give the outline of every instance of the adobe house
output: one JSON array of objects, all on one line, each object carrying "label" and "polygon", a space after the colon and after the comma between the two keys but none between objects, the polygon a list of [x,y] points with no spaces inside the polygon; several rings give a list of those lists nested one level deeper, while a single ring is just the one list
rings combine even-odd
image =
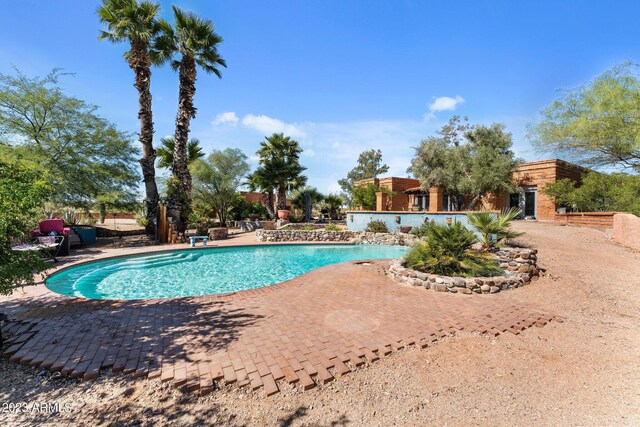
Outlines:
[{"label": "adobe house", "polygon": [[[489,194],[483,197],[482,203],[485,208],[496,210],[513,207],[517,207],[523,212],[523,216],[543,220],[554,220],[560,206],[556,206],[555,202],[539,191],[545,186],[564,178],[569,178],[579,183],[582,175],[589,170],[580,166],[558,159],[546,160],[522,163],[513,174],[513,180],[521,189],[519,193],[505,194]],[[378,187],[384,187],[395,193],[390,200],[384,192],[377,192],[377,198],[376,211],[414,211],[443,212],[452,211],[452,202],[442,187],[423,189],[418,180],[409,178],[387,177],[357,181],[354,185],[365,185],[372,182]]]}]

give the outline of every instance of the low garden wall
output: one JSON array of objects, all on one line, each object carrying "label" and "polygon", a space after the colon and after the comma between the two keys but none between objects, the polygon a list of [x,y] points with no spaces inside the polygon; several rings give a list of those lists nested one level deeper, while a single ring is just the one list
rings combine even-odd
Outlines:
[{"label": "low garden wall", "polygon": [[392,262],[387,274],[394,280],[398,282],[442,292],[473,294],[492,294],[505,290],[520,287],[539,277],[539,269],[537,265],[537,250],[520,248],[502,248],[494,254],[500,262],[500,266],[505,272],[504,276],[488,277],[474,277],[470,278],[452,277],[426,273],[407,268],[402,266],[402,259],[397,259]]},{"label": "low garden wall", "polygon": [[571,225],[599,228],[606,228],[610,229],[613,228],[614,215],[616,215],[616,212],[570,212],[572,213],[560,214],[555,214],[555,221]]},{"label": "low garden wall", "polygon": [[615,214],[613,222],[613,239],[618,243],[637,250],[640,250],[640,217],[632,214]]},{"label": "low garden wall", "polygon": [[355,231],[328,231],[324,229],[312,230],[300,230],[290,229],[268,230],[261,229],[256,231],[256,237],[258,241],[265,242],[294,242],[298,241],[309,242],[345,242],[359,244],[398,245],[404,245],[408,246],[412,245],[415,239],[413,235],[402,233],[378,233]]}]

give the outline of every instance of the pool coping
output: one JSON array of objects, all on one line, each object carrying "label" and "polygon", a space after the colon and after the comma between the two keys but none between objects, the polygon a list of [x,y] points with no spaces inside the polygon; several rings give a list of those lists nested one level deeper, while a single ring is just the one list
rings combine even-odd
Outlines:
[{"label": "pool coping", "polygon": [[224,248],[280,246],[306,246],[311,245],[334,246],[355,246],[359,244],[348,242],[306,242],[283,242],[225,245],[186,247],[168,249],[164,248],[156,250],[150,249],[140,252],[127,254],[111,255],[84,260],[73,261],[68,264],[55,269],[52,273],[47,275],[42,281],[45,292],[52,295],[69,301],[95,304],[112,302],[117,304],[134,302],[143,303],[152,303],[161,301],[178,300],[201,302],[217,302],[248,298],[275,291],[302,283],[293,283],[298,279],[302,278],[311,272],[324,267],[349,263],[359,264],[376,261],[390,261],[394,258],[380,259],[369,259],[345,261],[315,268],[291,279],[257,288],[214,294],[194,296],[183,296],[162,298],[118,299],[96,299],[72,296],[61,294],[50,289],[46,282],[52,277],[69,269],[94,262],[129,257],[134,257],[167,252],[202,250],[212,250]]}]

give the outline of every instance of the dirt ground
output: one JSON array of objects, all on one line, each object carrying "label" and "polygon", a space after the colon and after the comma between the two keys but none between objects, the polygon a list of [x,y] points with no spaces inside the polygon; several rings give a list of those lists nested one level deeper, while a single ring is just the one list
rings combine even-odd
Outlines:
[{"label": "dirt ground", "polygon": [[515,227],[527,233],[521,240],[539,249],[540,265],[548,270],[546,275],[532,285],[490,296],[458,296],[462,298],[490,297],[514,301],[530,301],[566,317],[566,321],[529,329],[517,336],[509,334],[497,337],[459,335],[424,350],[406,349],[329,384],[306,392],[287,389],[271,397],[232,388],[219,390],[205,396],[175,390],[166,384],[105,374],[95,381],[81,382],[0,360],[0,425],[227,425],[318,425],[322,426],[429,425],[581,425],[585,426],[640,425],[640,254],[612,243],[607,233],[597,230],[550,224],[522,222]]}]

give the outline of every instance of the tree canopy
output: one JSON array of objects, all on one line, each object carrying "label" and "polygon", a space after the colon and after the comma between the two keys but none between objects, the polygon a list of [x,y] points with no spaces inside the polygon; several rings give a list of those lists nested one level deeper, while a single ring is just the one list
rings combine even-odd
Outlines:
[{"label": "tree canopy", "polygon": [[250,169],[246,155],[239,149],[228,148],[222,151],[215,150],[205,159],[194,161],[191,166],[193,181],[194,200],[196,207],[211,207],[220,220],[222,226],[225,225],[230,210],[234,205],[237,192],[244,178]]},{"label": "tree canopy", "polygon": [[44,78],[26,76],[18,71],[13,75],[0,75],[0,133],[5,143],[0,146],[0,152],[3,158],[18,160],[41,170],[50,172],[48,176],[52,186],[51,200],[59,204],[87,208],[93,205],[102,194],[117,192],[121,201],[135,201],[138,191],[139,175],[135,167],[138,150],[131,143],[132,136],[117,129],[115,125],[97,114],[97,108],[79,99],[64,94],[57,83],[62,74],[60,70],[55,69]]},{"label": "tree canopy", "polygon": [[511,135],[506,132],[503,124],[495,123],[489,126],[481,125],[470,126],[466,119],[462,120],[455,115],[436,135],[421,141],[415,149],[415,154],[408,171],[416,177],[425,189],[436,186],[443,187],[457,210],[472,209],[486,193],[514,192],[517,188],[512,180],[512,175],[519,163],[513,151]]},{"label": "tree canopy", "polygon": [[580,186],[576,186],[575,182],[569,179],[561,179],[554,183],[547,184],[541,191],[554,199],[556,203],[576,211],[588,211],[602,212],[606,211],[629,212],[640,216],[640,176],[620,173],[604,174],[596,172],[590,172],[584,176]]},{"label": "tree canopy", "polygon": [[543,111],[541,120],[530,128],[530,137],[535,145],[540,151],[551,152],[580,163],[591,166],[607,166],[622,167],[640,173],[640,80],[638,80],[637,66],[627,63],[612,68],[585,85],[566,91],[547,108]]},{"label": "tree canopy", "polygon": [[31,251],[20,252],[11,250],[12,245],[20,242],[23,238],[28,237],[29,233],[37,223],[38,212],[51,190],[51,186],[47,182],[49,177],[38,169],[22,165],[12,164],[0,160],[0,294],[10,293],[15,286],[30,284],[34,282],[33,272],[41,270],[45,267],[40,259],[40,255]]},{"label": "tree canopy", "polygon": [[389,169],[387,165],[382,163],[382,150],[379,150],[372,149],[361,152],[358,158],[357,164],[352,170],[348,172],[347,177],[338,181],[338,183],[343,191],[345,197],[351,200],[354,187],[354,182],[364,179],[375,178],[382,174],[386,173]]}]

